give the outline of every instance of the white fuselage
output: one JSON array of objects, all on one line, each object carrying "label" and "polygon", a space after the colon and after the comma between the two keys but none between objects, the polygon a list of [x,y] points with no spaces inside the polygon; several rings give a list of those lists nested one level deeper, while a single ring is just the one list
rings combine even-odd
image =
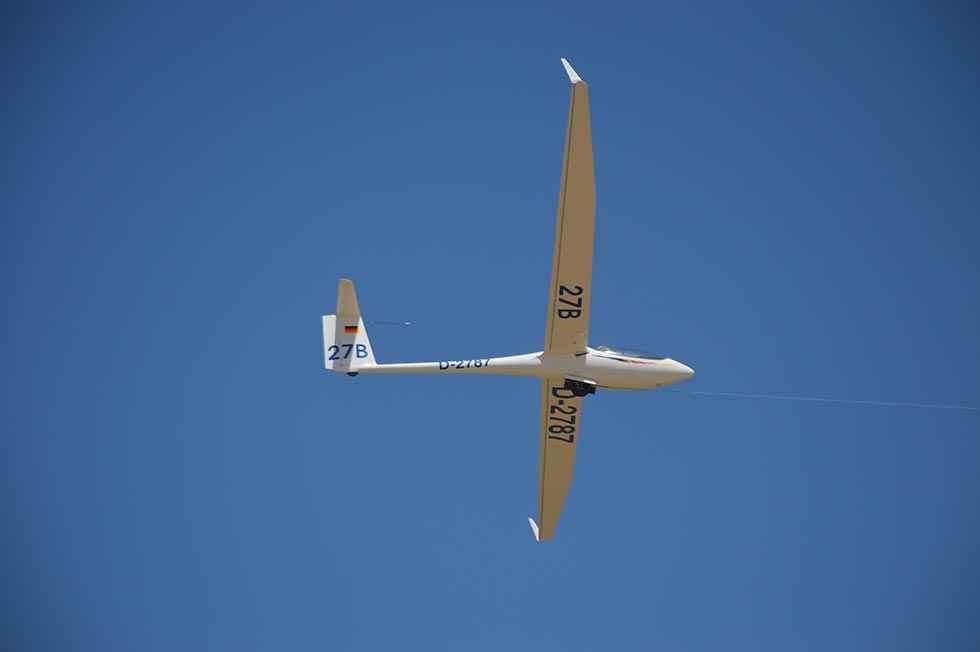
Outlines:
[{"label": "white fuselage", "polygon": [[618,353],[602,351],[589,347],[586,352],[572,356],[564,355],[547,355],[541,352],[502,357],[415,363],[363,365],[353,370],[357,373],[420,373],[469,374],[523,376],[548,378],[569,377],[591,380],[599,387],[613,389],[650,389],[686,380],[694,375],[694,371],[686,365],[668,358],[658,359],[634,357]]}]

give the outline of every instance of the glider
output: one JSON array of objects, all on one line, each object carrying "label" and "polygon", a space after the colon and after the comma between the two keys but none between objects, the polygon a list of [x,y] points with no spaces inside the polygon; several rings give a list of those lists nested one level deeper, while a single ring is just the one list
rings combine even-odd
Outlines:
[{"label": "glider", "polygon": [[595,211],[596,207],[588,87],[565,59],[561,59],[572,85],[558,207],[544,346],[543,351],[519,355],[463,360],[391,364],[377,364],[351,280],[339,280],[336,314],[322,317],[326,369],[355,376],[361,373],[429,374],[484,374],[541,377],[540,455],[538,519],[528,518],[535,538],[540,541],[552,538],[572,479],[577,444],[581,434],[584,400],[598,389],[652,389],[686,380],[695,374],[690,367],[666,357],[588,345]]}]

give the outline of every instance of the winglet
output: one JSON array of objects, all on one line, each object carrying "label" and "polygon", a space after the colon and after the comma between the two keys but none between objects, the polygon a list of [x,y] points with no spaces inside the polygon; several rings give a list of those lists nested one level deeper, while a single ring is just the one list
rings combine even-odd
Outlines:
[{"label": "winglet", "polygon": [[578,83],[583,81],[575,71],[570,64],[565,58],[561,58],[561,61],[567,73],[572,84]]},{"label": "winglet", "polygon": [[536,541],[540,541],[539,534],[539,529],[536,523],[533,518],[529,517],[528,520],[534,536]]}]

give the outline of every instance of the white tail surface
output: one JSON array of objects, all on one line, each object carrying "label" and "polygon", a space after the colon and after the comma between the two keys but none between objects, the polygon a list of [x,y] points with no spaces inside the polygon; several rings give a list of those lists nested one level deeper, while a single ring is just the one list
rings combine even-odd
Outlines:
[{"label": "white tail surface", "polygon": [[347,279],[340,279],[338,286],[337,315],[323,315],[323,332],[325,363],[326,369],[338,372],[355,373],[358,367],[376,364],[364,322],[361,316],[353,282]]}]

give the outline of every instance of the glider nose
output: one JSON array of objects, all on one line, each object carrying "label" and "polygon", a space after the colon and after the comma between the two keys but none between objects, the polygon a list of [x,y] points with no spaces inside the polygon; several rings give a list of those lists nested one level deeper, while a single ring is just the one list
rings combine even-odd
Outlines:
[{"label": "glider nose", "polygon": [[684,364],[677,361],[672,361],[674,365],[676,376],[677,376],[675,382],[683,381],[689,379],[694,376],[695,373],[693,369]]}]

